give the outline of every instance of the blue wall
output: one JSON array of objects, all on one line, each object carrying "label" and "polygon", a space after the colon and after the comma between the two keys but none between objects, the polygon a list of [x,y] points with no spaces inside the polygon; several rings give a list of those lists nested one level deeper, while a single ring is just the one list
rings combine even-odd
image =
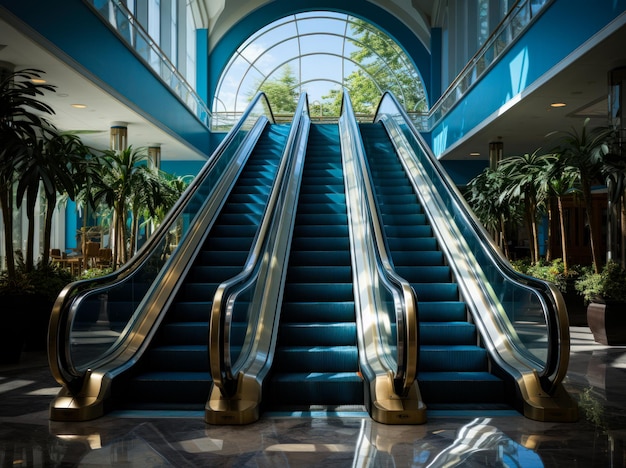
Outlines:
[{"label": "blue wall", "polygon": [[590,2],[586,0],[555,0],[520,39],[472,89],[432,130],[432,149],[438,156],[463,137],[517,95],[525,90],[557,64],[626,10],[626,0],[605,0],[598,2]]}]

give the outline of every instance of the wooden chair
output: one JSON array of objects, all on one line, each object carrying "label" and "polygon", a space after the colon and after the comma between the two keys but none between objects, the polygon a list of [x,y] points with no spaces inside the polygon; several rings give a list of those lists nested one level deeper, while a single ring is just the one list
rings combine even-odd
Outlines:
[{"label": "wooden chair", "polygon": [[98,258],[96,264],[97,267],[102,268],[107,268],[111,267],[112,259],[112,248],[100,248]]},{"label": "wooden chair", "polygon": [[87,242],[85,246],[85,251],[83,254],[84,265],[89,267],[93,267],[97,266],[98,258],[99,258],[100,244],[96,242]]}]

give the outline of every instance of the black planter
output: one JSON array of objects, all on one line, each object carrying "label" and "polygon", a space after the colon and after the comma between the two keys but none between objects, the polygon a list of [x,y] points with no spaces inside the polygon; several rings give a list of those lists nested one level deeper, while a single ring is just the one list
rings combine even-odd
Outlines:
[{"label": "black planter", "polygon": [[587,321],[596,342],[606,345],[626,345],[626,303],[622,302],[608,302],[602,303],[596,302],[592,302],[588,305],[587,312]]},{"label": "black planter", "polygon": [[54,302],[42,296],[34,295],[28,298],[28,319],[25,338],[25,350],[30,351],[41,351],[46,350],[50,317]]},{"label": "black planter", "polygon": [[28,319],[25,305],[27,302],[27,296],[21,295],[4,295],[0,297],[2,305],[2,310],[0,313],[0,364],[13,364],[19,362],[25,341],[25,332]]}]

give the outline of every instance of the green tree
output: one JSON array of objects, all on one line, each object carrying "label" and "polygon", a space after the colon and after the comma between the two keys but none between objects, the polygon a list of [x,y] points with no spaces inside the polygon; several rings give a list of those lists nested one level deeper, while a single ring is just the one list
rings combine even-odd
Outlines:
[{"label": "green tree", "polygon": [[607,143],[612,133],[610,129],[600,127],[589,130],[587,127],[590,120],[586,118],[580,133],[576,129],[566,132],[559,132],[560,142],[556,150],[562,157],[565,163],[577,172],[578,182],[585,206],[585,210],[589,229],[592,259],[594,271],[599,274],[601,262],[599,247],[600,236],[599,227],[594,224],[594,210],[591,191],[593,183],[602,183],[601,172],[604,156],[608,154],[609,148]]},{"label": "green tree", "polygon": [[513,203],[509,200],[504,200],[500,198],[506,183],[504,171],[487,168],[468,183],[465,196],[470,206],[483,225],[491,234],[496,242],[503,250],[507,258],[511,258],[508,249],[507,226],[511,223],[517,223],[520,219],[520,203]]},{"label": "green tree", "polygon": [[[557,158],[554,161],[550,162],[547,168],[548,174],[547,180],[549,185],[548,190],[548,198],[556,200],[561,249],[561,257],[563,261],[563,273],[567,276],[569,272],[569,265],[567,251],[567,232],[565,226],[565,218],[563,206],[563,197],[572,193],[575,191],[575,183],[577,178],[577,174],[574,168],[566,164],[561,160]],[[551,207],[552,203],[549,201],[547,206]]]},{"label": "green tree", "polygon": [[539,247],[538,216],[545,205],[548,188],[548,166],[556,157],[552,154],[540,154],[536,151],[531,154],[526,154],[522,156],[514,156],[501,160],[498,166],[498,170],[502,171],[507,182],[499,198],[499,203],[515,203],[519,201],[523,202],[525,220],[529,231],[531,260],[534,264],[539,261]]},{"label": "green tree", "polygon": [[[299,96],[298,85],[298,81],[289,65],[285,65],[282,69],[282,74],[278,77],[274,79],[269,79],[254,88],[265,93],[269,101],[273,113],[278,114],[293,114],[296,110]],[[250,101],[254,96],[249,96]]]},{"label": "green tree", "polygon": [[103,153],[106,163],[102,165],[102,172],[98,178],[93,178],[94,186],[91,197],[112,209],[111,238],[113,253],[113,266],[125,263],[136,252],[137,236],[140,219],[143,215],[150,216],[156,216],[159,211],[167,211],[175,202],[179,195],[168,179],[162,176],[160,172],[148,166],[148,154],[145,148],[135,149],[131,146],[121,151],[108,150]]},{"label": "green tree", "polygon": [[54,92],[56,87],[46,84],[33,83],[32,79],[41,78],[44,72],[34,69],[26,69],[6,74],[0,78],[0,211],[3,221],[8,281],[16,280],[16,262],[13,243],[13,218],[16,202],[14,195],[15,184],[21,179],[19,171],[24,165],[24,159],[32,155],[33,148],[37,145],[37,139],[44,130],[52,127],[44,116],[54,114],[52,108],[38,99],[47,92]]},{"label": "green tree", "polygon": [[52,228],[52,219],[57,203],[58,194],[65,193],[71,200],[75,199],[77,188],[75,175],[84,157],[90,151],[82,143],[78,136],[69,134],[45,132],[29,149],[28,156],[21,160],[19,172],[21,175],[17,187],[16,195],[19,207],[25,197],[27,218],[29,222],[25,263],[26,271],[32,270],[35,261],[34,242],[35,233],[34,229],[35,207],[40,194],[44,195],[45,207],[42,264],[46,265],[49,259],[50,243]]}]

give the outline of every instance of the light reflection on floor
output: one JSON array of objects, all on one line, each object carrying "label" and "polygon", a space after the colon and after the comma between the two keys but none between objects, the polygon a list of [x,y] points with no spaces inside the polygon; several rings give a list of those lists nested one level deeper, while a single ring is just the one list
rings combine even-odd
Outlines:
[{"label": "light reflection on floor", "polygon": [[48,420],[48,405],[58,389],[46,366],[45,356],[37,353],[26,357],[18,368],[0,368],[0,466],[139,466],[143,467],[186,466],[351,466],[475,467],[492,466],[562,466],[573,467],[609,466],[626,459],[626,374],[626,347],[607,347],[595,343],[586,327],[572,327],[572,353],[566,387],[581,406],[581,419],[574,423],[546,423],[529,420],[514,412],[448,411],[429,411],[427,423],[419,426],[392,426],[376,423],[359,411],[322,411],[318,409],[296,414],[276,413],[263,416],[259,422],[245,426],[211,426],[204,423],[201,412],[151,413],[128,412],[111,414],[97,420],[81,423],[52,422]]}]

